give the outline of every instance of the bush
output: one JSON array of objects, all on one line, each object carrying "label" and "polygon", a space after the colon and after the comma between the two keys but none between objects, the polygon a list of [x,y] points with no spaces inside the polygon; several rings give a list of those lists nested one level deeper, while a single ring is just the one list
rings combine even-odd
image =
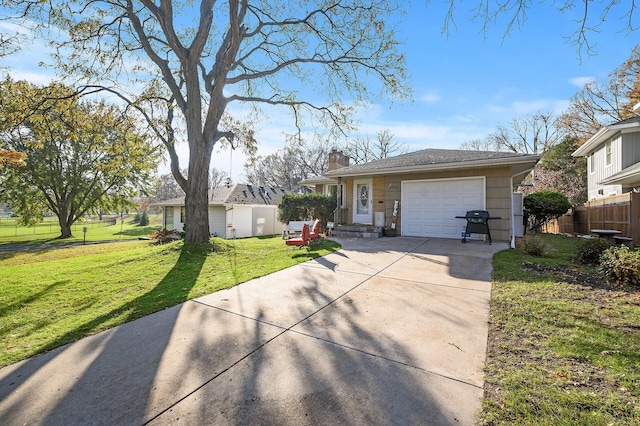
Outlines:
[{"label": "bush", "polygon": [[546,190],[542,190],[525,196],[523,201],[524,207],[533,218],[532,230],[537,230],[548,221],[559,217],[566,213],[571,208],[571,204],[566,196],[557,192]]},{"label": "bush", "polygon": [[278,218],[281,222],[286,223],[291,221],[310,220],[319,219],[324,223],[333,220],[333,212],[336,207],[336,197],[317,193],[300,195],[298,194],[284,194],[282,197],[278,206],[279,211]]},{"label": "bush", "polygon": [[165,228],[156,231],[150,236],[154,241],[155,244],[163,244],[174,241],[180,239],[180,234],[175,230],[170,231]]},{"label": "bush", "polygon": [[610,283],[615,284],[623,284],[640,286],[640,250],[630,250],[626,245],[611,247],[604,251],[600,259],[599,271],[603,274],[605,279]]},{"label": "bush", "polygon": [[532,256],[541,257],[545,256],[545,244],[543,239],[539,237],[535,236],[536,237],[527,237],[523,239],[522,244],[522,249],[524,253]]},{"label": "bush", "polygon": [[590,238],[588,239],[582,239],[578,242],[576,252],[576,260],[581,263],[586,264],[599,264],[600,258],[604,251],[611,247],[611,243],[602,238]]}]

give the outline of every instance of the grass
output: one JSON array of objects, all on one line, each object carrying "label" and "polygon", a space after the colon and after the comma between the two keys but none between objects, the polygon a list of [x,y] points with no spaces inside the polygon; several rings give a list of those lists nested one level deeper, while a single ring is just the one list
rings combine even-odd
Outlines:
[{"label": "grass", "polygon": [[[149,215],[149,226],[140,226],[133,222],[133,216],[128,217],[123,220],[117,218],[115,226],[106,222],[90,221],[84,222],[80,221],[72,226],[73,238],[62,240],[58,239],[60,232],[60,228],[55,217],[47,217],[44,221],[33,227],[16,226],[16,219],[4,217],[0,218],[0,245],[7,244],[31,244],[54,243],[72,241],[91,241],[136,239],[140,237],[146,237],[161,227],[162,215]],[[83,231],[84,227],[88,228],[85,236]]]},{"label": "grass", "polygon": [[544,240],[550,250],[545,257],[537,258],[525,255],[519,250],[503,251],[494,257],[494,286],[492,292],[489,341],[486,369],[485,397],[479,423],[491,425],[574,425],[591,424],[640,425],[640,288],[611,288],[597,278],[593,268],[576,265],[573,261],[576,239],[546,234]]},{"label": "grass", "polygon": [[287,250],[280,237],[259,237],[232,241],[214,238],[211,244],[188,245],[180,241],[160,246],[151,246],[147,241],[138,241],[5,253],[0,253],[0,265],[3,283],[0,287],[0,367],[25,359],[87,336],[178,304],[190,299],[214,292],[331,252],[339,247],[337,243],[327,240],[314,243],[310,250]]}]

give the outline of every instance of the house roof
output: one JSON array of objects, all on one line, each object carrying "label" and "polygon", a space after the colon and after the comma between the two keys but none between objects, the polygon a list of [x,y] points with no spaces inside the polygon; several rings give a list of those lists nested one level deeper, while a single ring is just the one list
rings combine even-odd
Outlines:
[{"label": "house roof", "polygon": [[334,184],[334,185],[338,182],[334,179],[333,179],[323,176],[314,176],[300,181],[300,185],[313,187],[313,186],[321,184]]},{"label": "house roof", "polygon": [[536,155],[506,152],[438,149],[426,149],[418,151],[374,161],[364,164],[350,166],[327,172],[325,177],[339,177],[369,175],[394,174],[422,171],[433,171],[489,167],[529,163],[533,166],[541,157]]},{"label": "house roof", "polygon": [[[282,197],[286,192],[283,188],[267,188],[244,184],[235,184],[230,186],[221,186],[209,191],[209,205],[225,205],[236,204],[259,205],[277,205]],[[154,204],[161,206],[180,206],[185,204],[185,196],[161,201]]]},{"label": "house roof", "polygon": [[598,182],[603,185],[611,185],[620,184],[626,186],[640,186],[640,163],[635,164],[626,168],[619,172],[602,180],[603,181]]},{"label": "house roof", "polygon": [[627,133],[640,131],[640,116],[635,116],[633,117],[619,121],[608,126],[603,127],[594,135],[575,151],[571,155],[575,157],[588,156],[594,151],[603,143],[618,133]]}]

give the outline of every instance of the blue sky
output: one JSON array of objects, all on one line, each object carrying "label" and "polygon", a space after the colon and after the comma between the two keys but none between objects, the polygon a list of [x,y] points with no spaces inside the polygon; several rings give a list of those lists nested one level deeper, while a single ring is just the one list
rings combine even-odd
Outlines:
[{"label": "blue sky", "polygon": [[[499,125],[507,125],[512,119],[541,111],[561,113],[567,106],[570,98],[588,80],[605,82],[609,73],[624,61],[638,42],[640,32],[630,34],[623,31],[625,22],[617,18],[627,11],[614,9],[599,33],[590,34],[590,41],[596,45],[597,55],[589,55],[583,51],[580,59],[576,46],[566,40],[575,30],[579,10],[570,11],[564,15],[555,11],[548,5],[534,2],[521,29],[516,28],[505,37],[505,21],[490,25],[486,34],[481,33],[482,23],[471,21],[472,13],[466,9],[476,5],[478,0],[460,1],[455,13],[457,26],[444,35],[441,31],[447,8],[444,0],[433,0],[428,3],[421,1],[407,3],[408,12],[400,25],[399,38],[405,43],[400,48],[405,51],[410,78],[409,83],[413,89],[413,101],[393,104],[383,100],[358,114],[361,119],[360,135],[374,136],[377,130],[389,129],[397,141],[406,143],[410,150],[429,148],[459,148],[463,142],[486,137]],[[257,138],[260,143],[259,154],[266,155],[284,147],[284,134],[293,132],[291,116],[273,115],[257,125]],[[52,74],[51,70],[38,69],[36,65],[40,58],[34,53],[45,50],[36,45],[6,60],[14,78],[23,78],[45,84]],[[242,179],[244,157],[238,152],[214,152],[213,167],[232,173],[235,182]],[[180,150],[182,158],[186,160],[187,152],[184,145]],[[598,6],[597,2],[589,2],[593,13]],[[163,165],[159,171],[167,174],[169,165]]]}]

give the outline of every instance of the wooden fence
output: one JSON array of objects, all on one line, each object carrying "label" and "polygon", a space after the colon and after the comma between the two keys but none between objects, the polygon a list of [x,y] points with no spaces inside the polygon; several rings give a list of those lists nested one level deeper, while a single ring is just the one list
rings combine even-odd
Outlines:
[{"label": "wooden fence", "polygon": [[608,229],[621,231],[620,236],[631,237],[635,246],[640,246],[640,193],[626,193],[624,194],[602,198],[590,201],[581,206],[577,206],[572,213],[563,216],[554,223],[549,224],[545,231],[549,232],[573,234],[591,234],[591,229]]}]

